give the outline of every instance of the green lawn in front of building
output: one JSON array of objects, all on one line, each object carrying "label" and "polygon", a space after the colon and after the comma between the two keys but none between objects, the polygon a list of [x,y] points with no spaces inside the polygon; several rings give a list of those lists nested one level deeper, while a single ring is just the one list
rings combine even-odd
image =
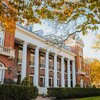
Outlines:
[{"label": "green lawn in front of building", "polygon": [[90,97],[77,99],[75,100],[100,100],[100,96],[96,96],[94,97]]}]

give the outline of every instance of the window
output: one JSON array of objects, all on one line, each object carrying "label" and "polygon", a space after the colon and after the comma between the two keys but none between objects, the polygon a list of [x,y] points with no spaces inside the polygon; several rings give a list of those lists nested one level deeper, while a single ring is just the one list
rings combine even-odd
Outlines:
[{"label": "window", "polygon": [[66,62],[64,63],[65,69],[65,73],[67,73],[67,63]]},{"label": "window", "polygon": [[49,59],[49,69],[53,70],[53,63],[52,59]]},{"label": "window", "polygon": [[34,67],[34,54],[30,54],[30,65],[33,65]]},{"label": "window", "polygon": [[33,85],[34,76],[32,75],[30,75],[30,84]]},{"label": "window", "polygon": [[57,71],[60,71],[60,63],[58,59],[57,64]]},{"label": "window", "polygon": [[4,32],[2,32],[4,31],[0,32],[0,46],[3,46],[4,44]]},{"label": "window", "polygon": [[44,69],[45,65],[45,61],[44,57],[41,56],[40,59],[40,67],[43,67]]},{"label": "window", "polygon": [[80,59],[80,70],[82,70],[82,59]]},{"label": "window", "polygon": [[45,85],[45,80],[44,76],[40,76],[40,87],[44,87]]},{"label": "window", "polygon": [[0,64],[0,84],[3,84],[4,78],[4,74],[5,70],[4,72],[5,69],[3,64],[1,62]]},{"label": "window", "polygon": [[18,59],[18,63],[22,63],[22,50],[19,50]]},{"label": "window", "polygon": [[60,87],[60,79],[58,77],[57,82],[57,86]]},{"label": "window", "polygon": [[52,87],[52,77],[50,77],[49,80],[49,86]]}]

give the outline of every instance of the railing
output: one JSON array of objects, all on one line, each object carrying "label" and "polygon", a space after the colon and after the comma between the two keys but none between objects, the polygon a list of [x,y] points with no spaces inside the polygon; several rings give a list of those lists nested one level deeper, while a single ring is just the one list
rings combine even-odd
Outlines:
[{"label": "railing", "polygon": [[54,70],[54,67],[50,65],[49,64],[49,69],[52,70]]},{"label": "railing", "polygon": [[45,68],[45,64],[40,64],[40,68]]},{"label": "railing", "polygon": [[0,47],[0,54],[8,56],[14,58],[15,56],[15,50],[13,49],[1,46]]}]

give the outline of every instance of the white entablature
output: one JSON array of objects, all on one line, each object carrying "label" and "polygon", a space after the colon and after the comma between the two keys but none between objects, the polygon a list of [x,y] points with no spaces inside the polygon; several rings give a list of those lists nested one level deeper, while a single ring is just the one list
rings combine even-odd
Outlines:
[{"label": "white entablature", "polygon": [[28,31],[18,26],[16,26],[16,30],[15,37],[17,39],[19,39],[28,43],[39,47],[40,48],[42,48],[46,50],[48,49],[48,51],[55,53],[61,56],[65,56],[63,57],[70,59],[71,60],[75,60],[75,56],[76,56],[74,53],[70,52],[69,51],[64,49],[65,48],[60,48],[56,45],[54,45],[46,44],[46,40]]}]

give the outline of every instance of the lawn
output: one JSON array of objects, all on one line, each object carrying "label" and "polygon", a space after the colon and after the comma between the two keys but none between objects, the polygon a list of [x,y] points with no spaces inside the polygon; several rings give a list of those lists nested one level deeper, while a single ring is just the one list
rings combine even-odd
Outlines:
[{"label": "lawn", "polygon": [[78,100],[100,100],[100,96],[96,96],[98,97],[90,97],[77,99]]}]

